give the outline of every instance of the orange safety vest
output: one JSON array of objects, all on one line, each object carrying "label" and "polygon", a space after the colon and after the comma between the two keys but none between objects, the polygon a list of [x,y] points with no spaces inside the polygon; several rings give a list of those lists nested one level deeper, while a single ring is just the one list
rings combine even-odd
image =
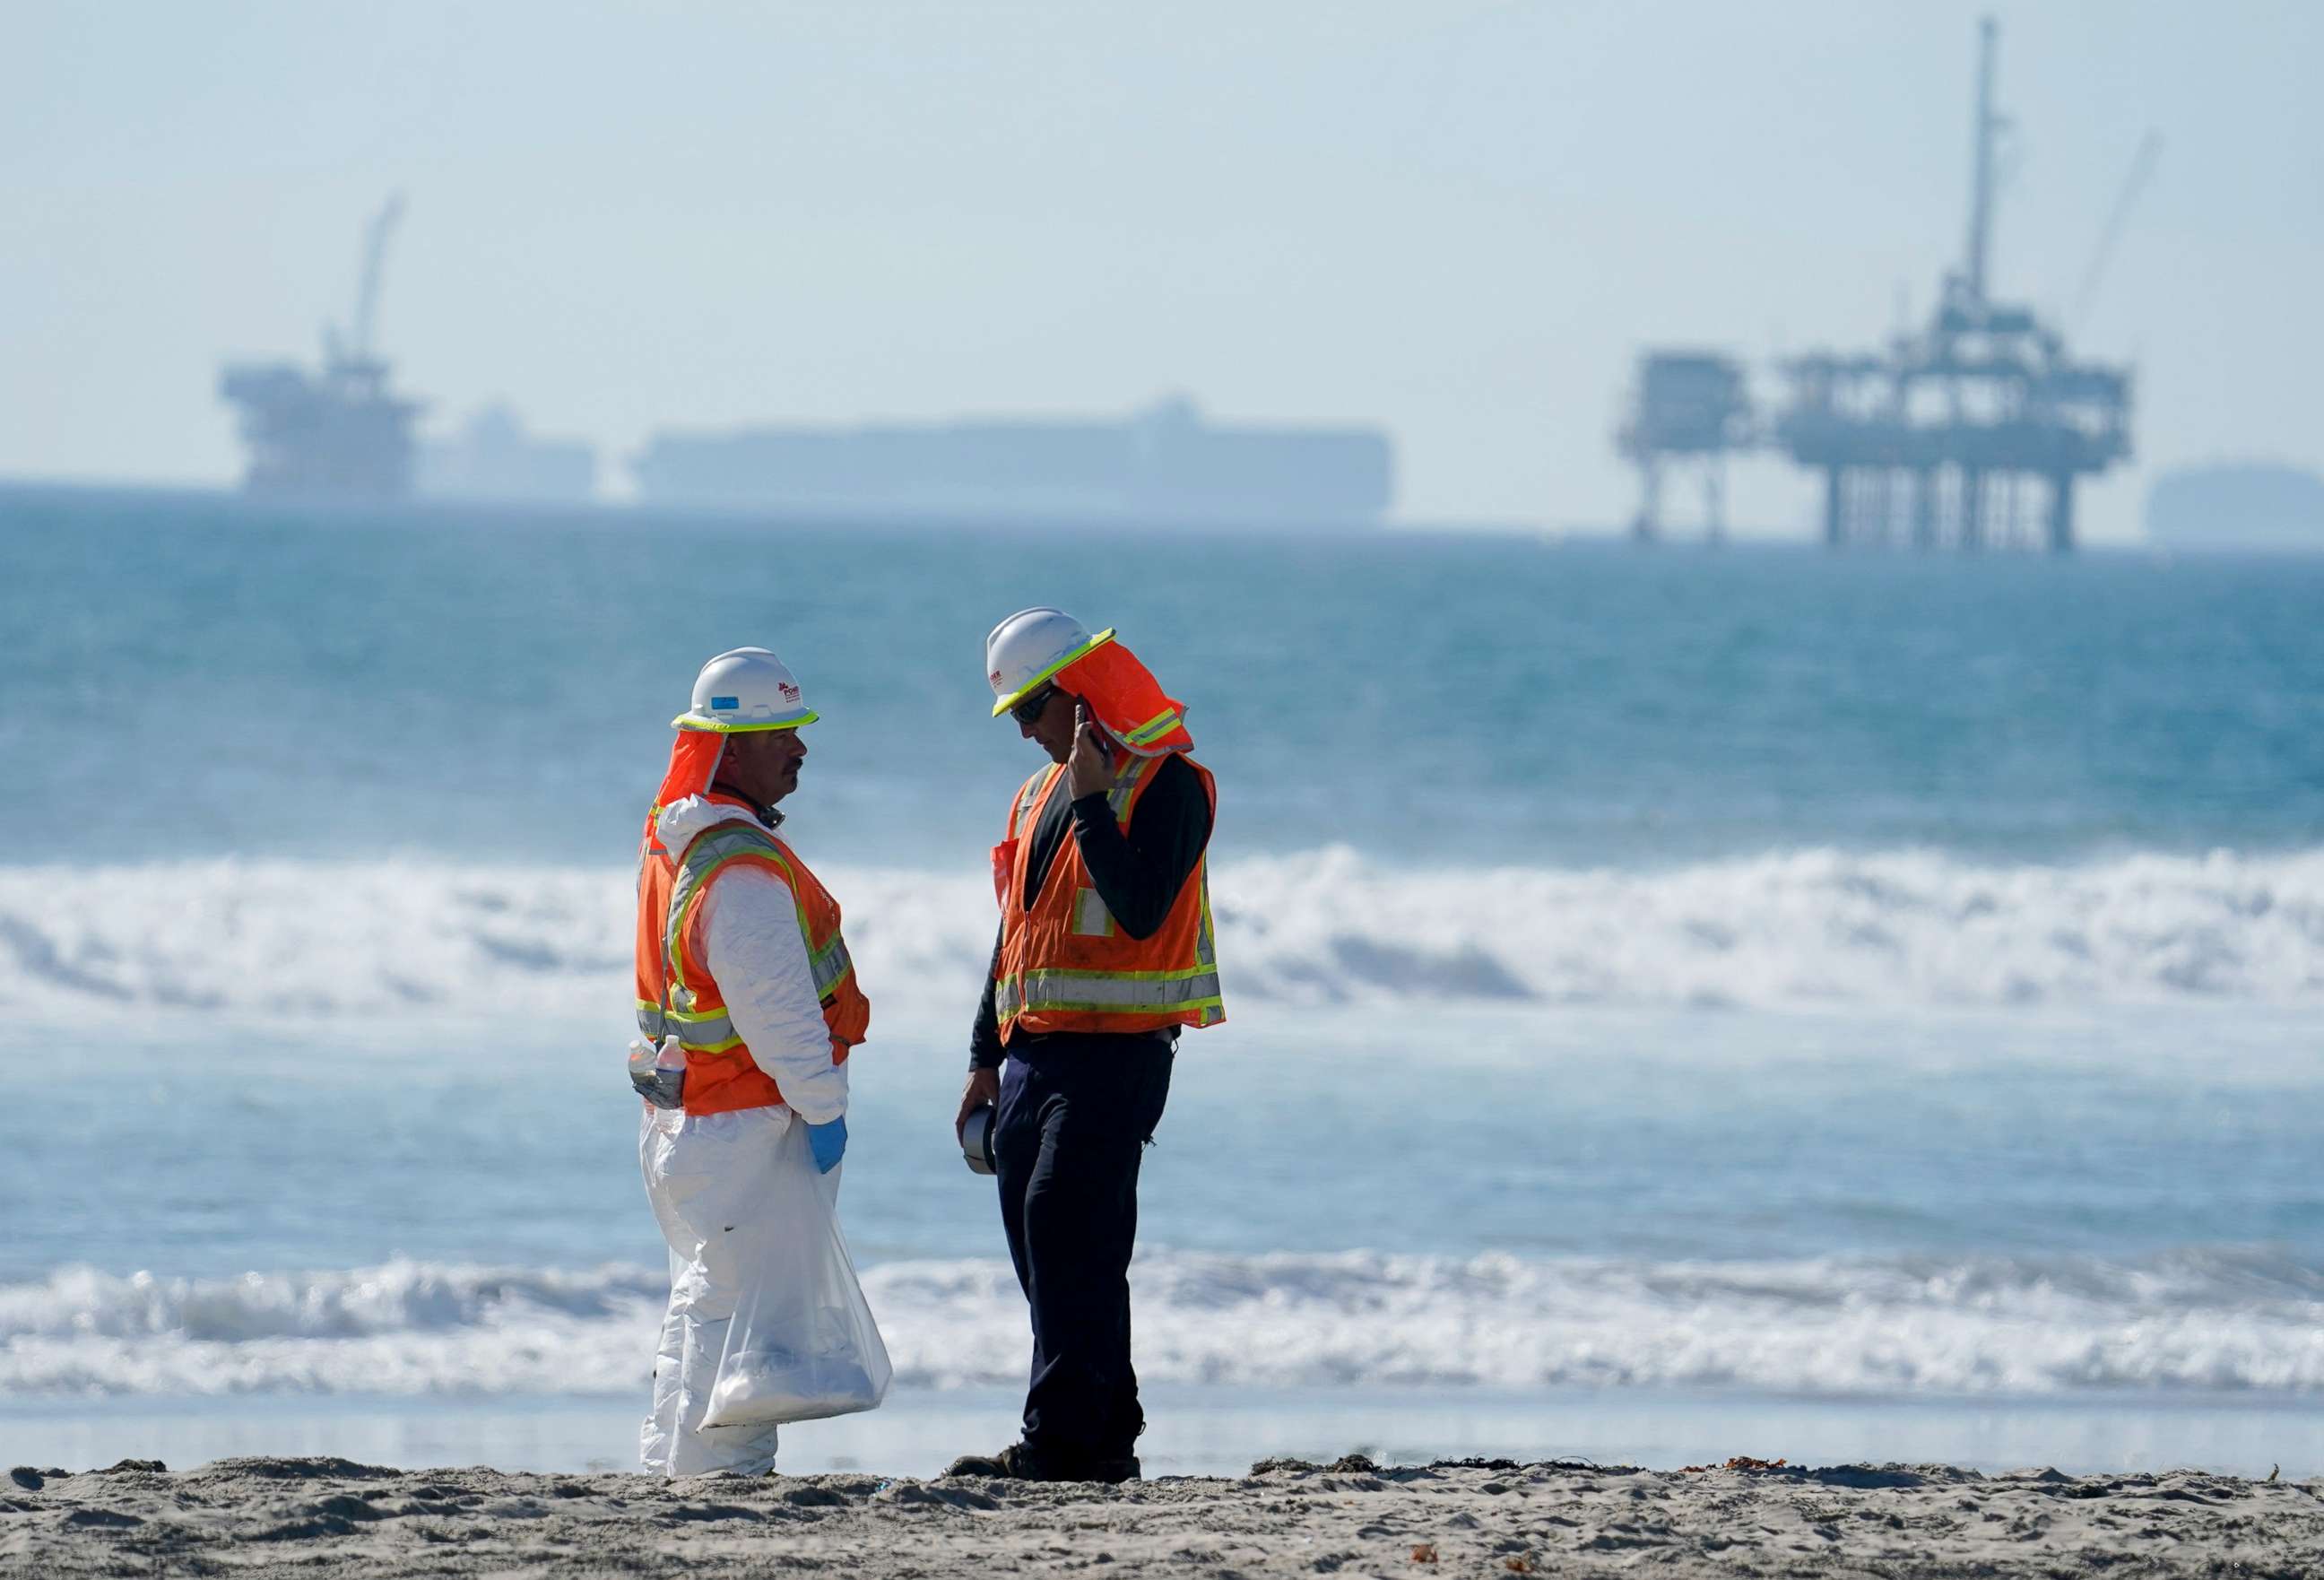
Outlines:
[{"label": "orange safety vest", "polygon": [[[1074,838],[1065,836],[1029,910],[1023,901],[1036,826],[1049,797],[1066,776],[1061,765],[1053,764],[1030,777],[1013,802],[1003,842],[992,849],[993,879],[1004,921],[994,981],[995,1011],[1004,1045],[1014,1030],[1135,1032],[1173,1026],[1208,1027],[1224,1021],[1204,859],[1199,857],[1162,925],[1145,940],[1122,933],[1094,887]],[[1107,799],[1118,824],[1127,832],[1139,801],[1165,758],[1130,755],[1117,772]],[[1215,812],[1215,785],[1210,772],[1189,759]]]},{"label": "orange safety vest", "polygon": [[[641,850],[635,978],[638,1026],[649,1044],[676,1032],[687,1061],[682,1104],[687,1113],[699,1115],[772,1105],[783,1102],[775,1080],[755,1064],[725,1011],[725,1002],[703,962],[702,904],[716,877],[735,864],[749,864],[774,873],[791,892],[832,1044],[834,1064],[844,1063],[851,1047],[864,1040],[870,1021],[870,1003],[857,983],[841,931],[841,907],[787,845],[754,820],[714,824],[696,836],[675,862],[650,830]],[[749,810],[745,803],[715,794],[709,799]]]}]

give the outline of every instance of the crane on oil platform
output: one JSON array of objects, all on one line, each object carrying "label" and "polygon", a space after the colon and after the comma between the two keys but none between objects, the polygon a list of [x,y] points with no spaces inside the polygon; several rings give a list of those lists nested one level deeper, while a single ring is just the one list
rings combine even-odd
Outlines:
[{"label": "crane on oil platform", "polygon": [[421,404],[392,393],[390,365],[378,351],[375,337],[386,251],[404,209],[401,192],[392,195],[364,229],[354,311],[346,330],[325,324],[322,368],[314,372],[292,363],[227,365],[221,376],[218,393],[239,411],[239,429],[248,455],[243,486],[253,494],[309,500],[376,501],[401,498],[410,491],[415,457],[412,427]]},{"label": "crane on oil platform", "polygon": [[333,377],[383,379],[387,369],[376,354],[374,337],[386,251],[405,210],[404,193],[393,192],[366,226],[359,263],[357,292],[348,334],[344,338],[337,326],[325,325],[326,371]]}]

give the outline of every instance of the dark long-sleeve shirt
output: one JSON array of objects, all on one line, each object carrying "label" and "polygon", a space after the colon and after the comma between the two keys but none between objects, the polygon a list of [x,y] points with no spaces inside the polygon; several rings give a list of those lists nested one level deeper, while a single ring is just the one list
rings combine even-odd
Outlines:
[{"label": "dark long-sleeve shirt", "polygon": [[[1118,926],[1133,938],[1148,938],[1161,927],[1205,848],[1213,819],[1209,799],[1194,771],[1176,754],[1165,760],[1139,800],[1130,834],[1116,822],[1103,791],[1072,800],[1052,794],[1032,829],[1022,904],[1031,908],[1062,845],[1068,826],[1100,898]],[[1001,937],[998,937],[972,1034],[972,1067],[997,1067],[1005,1057],[995,1009],[993,978],[999,965]],[[1019,1031],[1019,1041],[1045,1034]]]}]

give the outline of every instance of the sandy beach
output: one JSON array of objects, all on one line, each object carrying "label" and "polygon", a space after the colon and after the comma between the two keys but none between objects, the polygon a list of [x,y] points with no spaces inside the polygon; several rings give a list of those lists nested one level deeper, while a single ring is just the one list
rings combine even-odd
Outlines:
[{"label": "sandy beach", "polygon": [[1596,1575],[1643,1571],[1682,1575],[2302,1575],[2324,1574],[2324,1482],[2257,1482],[2191,1472],[2077,1478],[2043,1468],[1992,1475],[1936,1465],[1678,1470],[1482,1461],[1388,1468],[1354,1455],[1331,1465],[1262,1460],[1243,1478],[1166,1478],[1117,1488],[849,1474],[664,1482],[631,1474],[513,1474],[482,1469],[404,1471],[328,1458],[237,1458],[173,1473],[148,1460],[70,1474],[19,1466],[0,1492],[0,1568],[45,1576],[297,1571],[310,1575],[758,1575],[779,1570],[927,1576],[1102,1570],[1108,1574]]}]

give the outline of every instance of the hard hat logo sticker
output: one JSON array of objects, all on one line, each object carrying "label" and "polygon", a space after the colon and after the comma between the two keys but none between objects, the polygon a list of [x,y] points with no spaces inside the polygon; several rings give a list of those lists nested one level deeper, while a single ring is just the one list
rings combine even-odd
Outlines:
[{"label": "hard hat logo sticker", "polygon": [[798,703],[801,698],[801,692],[798,687],[788,682],[779,682],[779,689],[785,701]]},{"label": "hard hat logo sticker", "polygon": [[735,697],[714,697],[710,700],[710,707],[715,710],[733,710],[739,708],[739,698]]}]

